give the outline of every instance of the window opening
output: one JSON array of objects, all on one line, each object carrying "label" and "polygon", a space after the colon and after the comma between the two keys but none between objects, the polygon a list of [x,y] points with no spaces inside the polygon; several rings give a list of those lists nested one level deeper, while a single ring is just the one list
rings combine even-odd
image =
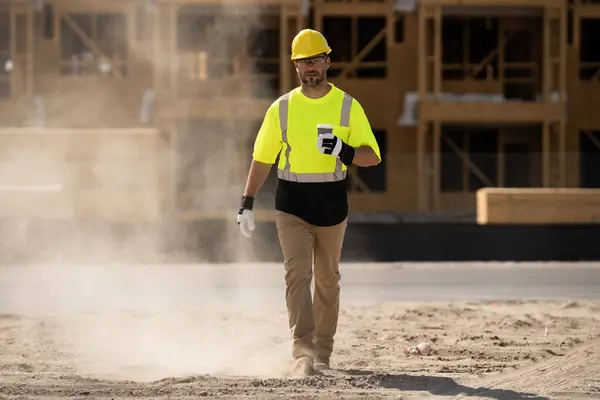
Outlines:
[{"label": "window opening", "polygon": [[582,18],[580,21],[580,55],[579,53],[580,67],[579,76],[582,81],[600,80],[600,19],[594,19]]},{"label": "window opening", "polygon": [[[339,17],[323,17],[323,32],[334,51],[330,54],[332,65],[328,73],[331,78],[339,77],[345,71],[347,77],[360,78],[382,78],[386,76],[387,49],[386,44],[386,17]],[[349,65],[369,45],[369,51],[362,55],[360,60],[354,68]]]},{"label": "window opening", "polygon": [[596,131],[587,131],[581,133],[580,138],[580,186],[583,188],[600,188],[600,132]]},{"label": "window opening", "polygon": [[534,50],[535,46],[533,32],[530,30],[516,30],[510,32],[510,36],[507,40],[504,55],[505,53],[504,90],[504,96],[508,99],[516,99],[528,101],[534,101],[536,98],[536,94],[539,89],[538,78],[538,72],[535,71],[538,64],[534,59]]}]

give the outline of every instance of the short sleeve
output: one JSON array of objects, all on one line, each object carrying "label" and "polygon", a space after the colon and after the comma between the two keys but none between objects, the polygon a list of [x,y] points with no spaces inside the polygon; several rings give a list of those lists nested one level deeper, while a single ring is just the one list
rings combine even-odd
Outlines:
[{"label": "short sleeve", "polygon": [[279,121],[279,102],[275,101],[269,108],[266,113],[258,133],[254,144],[253,159],[259,162],[270,164],[274,164],[279,153],[282,147],[282,140]]},{"label": "short sleeve", "polygon": [[372,148],[381,162],[380,149],[363,108],[359,102],[354,99],[351,110],[348,143],[352,147],[356,148],[364,146],[368,146]]}]

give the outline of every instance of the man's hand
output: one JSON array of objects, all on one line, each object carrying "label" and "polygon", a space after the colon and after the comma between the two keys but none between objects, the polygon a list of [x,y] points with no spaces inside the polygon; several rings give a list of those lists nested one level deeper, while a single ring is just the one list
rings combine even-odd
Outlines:
[{"label": "man's hand", "polygon": [[342,150],[344,144],[342,140],[341,140],[332,133],[326,133],[318,136],[317,146],[320,152],[324,154],[328,154],[332,155],[336,157],[339,155]]},{"label": "man's hand", "polygon": [[354,148],[348,145],[332,133],[333,127],[326,125],[318,125],[318,130],[317,147],[320,152],[324,154],[328,154],[339,158],[346,166],[350,166],[352,163],[354,158],[355,152]]},{"label": "man's hand", "polygon": [[254,218],[252,208],[253,210],[253,204],[254,198],[249,196],[243,196],[242,198],[241,205],[238,211],[237,220],[238,225],[242,233],[245,237],[250,238],[255,228]]}]

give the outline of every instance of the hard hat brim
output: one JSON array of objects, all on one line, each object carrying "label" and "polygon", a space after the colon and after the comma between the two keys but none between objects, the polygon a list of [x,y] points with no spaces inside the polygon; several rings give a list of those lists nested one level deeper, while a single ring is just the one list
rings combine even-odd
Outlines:
[{"label": "hard hat brim", "polygon": [[307,54],[294,54],[289,58],[292,60],[297,60],[310,58],[324,53],[326,54],[330,54],[332,50],[333,49],[329,48],[326,51],[322,52],[313,53]]}]

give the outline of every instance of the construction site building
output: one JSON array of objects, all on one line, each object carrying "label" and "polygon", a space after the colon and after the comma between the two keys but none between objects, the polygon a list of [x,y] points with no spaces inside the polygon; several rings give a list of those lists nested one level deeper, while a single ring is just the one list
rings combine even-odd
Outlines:
[{"label": "construction site building", "polygon": [[[28,184],[42,186],[46,204],[54,204],[54,216],[119,220],[196,219],[226,215],[233,218],[243,190],[255,135],[268,106],[281,94],[297,86],[297,76],[289,59],[291,39],[301,28],[311,27],[323,32],[332,47],[330,81],[356,98],[364,107],[382,151],[383,161],[378,167],[351,170],[349,189],[353,216],[383,214],[419,219],[448,216],[471,218],[475,211],[475,192],[482,187],[600,187],[600,113],[596,111],[600,92],[600,6],[595,1],[539,0],[113,0],[0,0],[0,151],[16,163],[15,153],[31,155],[38,169],[27,167]],[[32,193],[14,190],[1,196],[7,213],[27,208],[27,215],[50,213],[30,206]],[[258,214],[273,207],[268,194],[275,180],[272,176],[258,200]],[[5,169],[1,185],[15,185],[14,179]],[[56,170],[57,158],[67,163]]]}]

